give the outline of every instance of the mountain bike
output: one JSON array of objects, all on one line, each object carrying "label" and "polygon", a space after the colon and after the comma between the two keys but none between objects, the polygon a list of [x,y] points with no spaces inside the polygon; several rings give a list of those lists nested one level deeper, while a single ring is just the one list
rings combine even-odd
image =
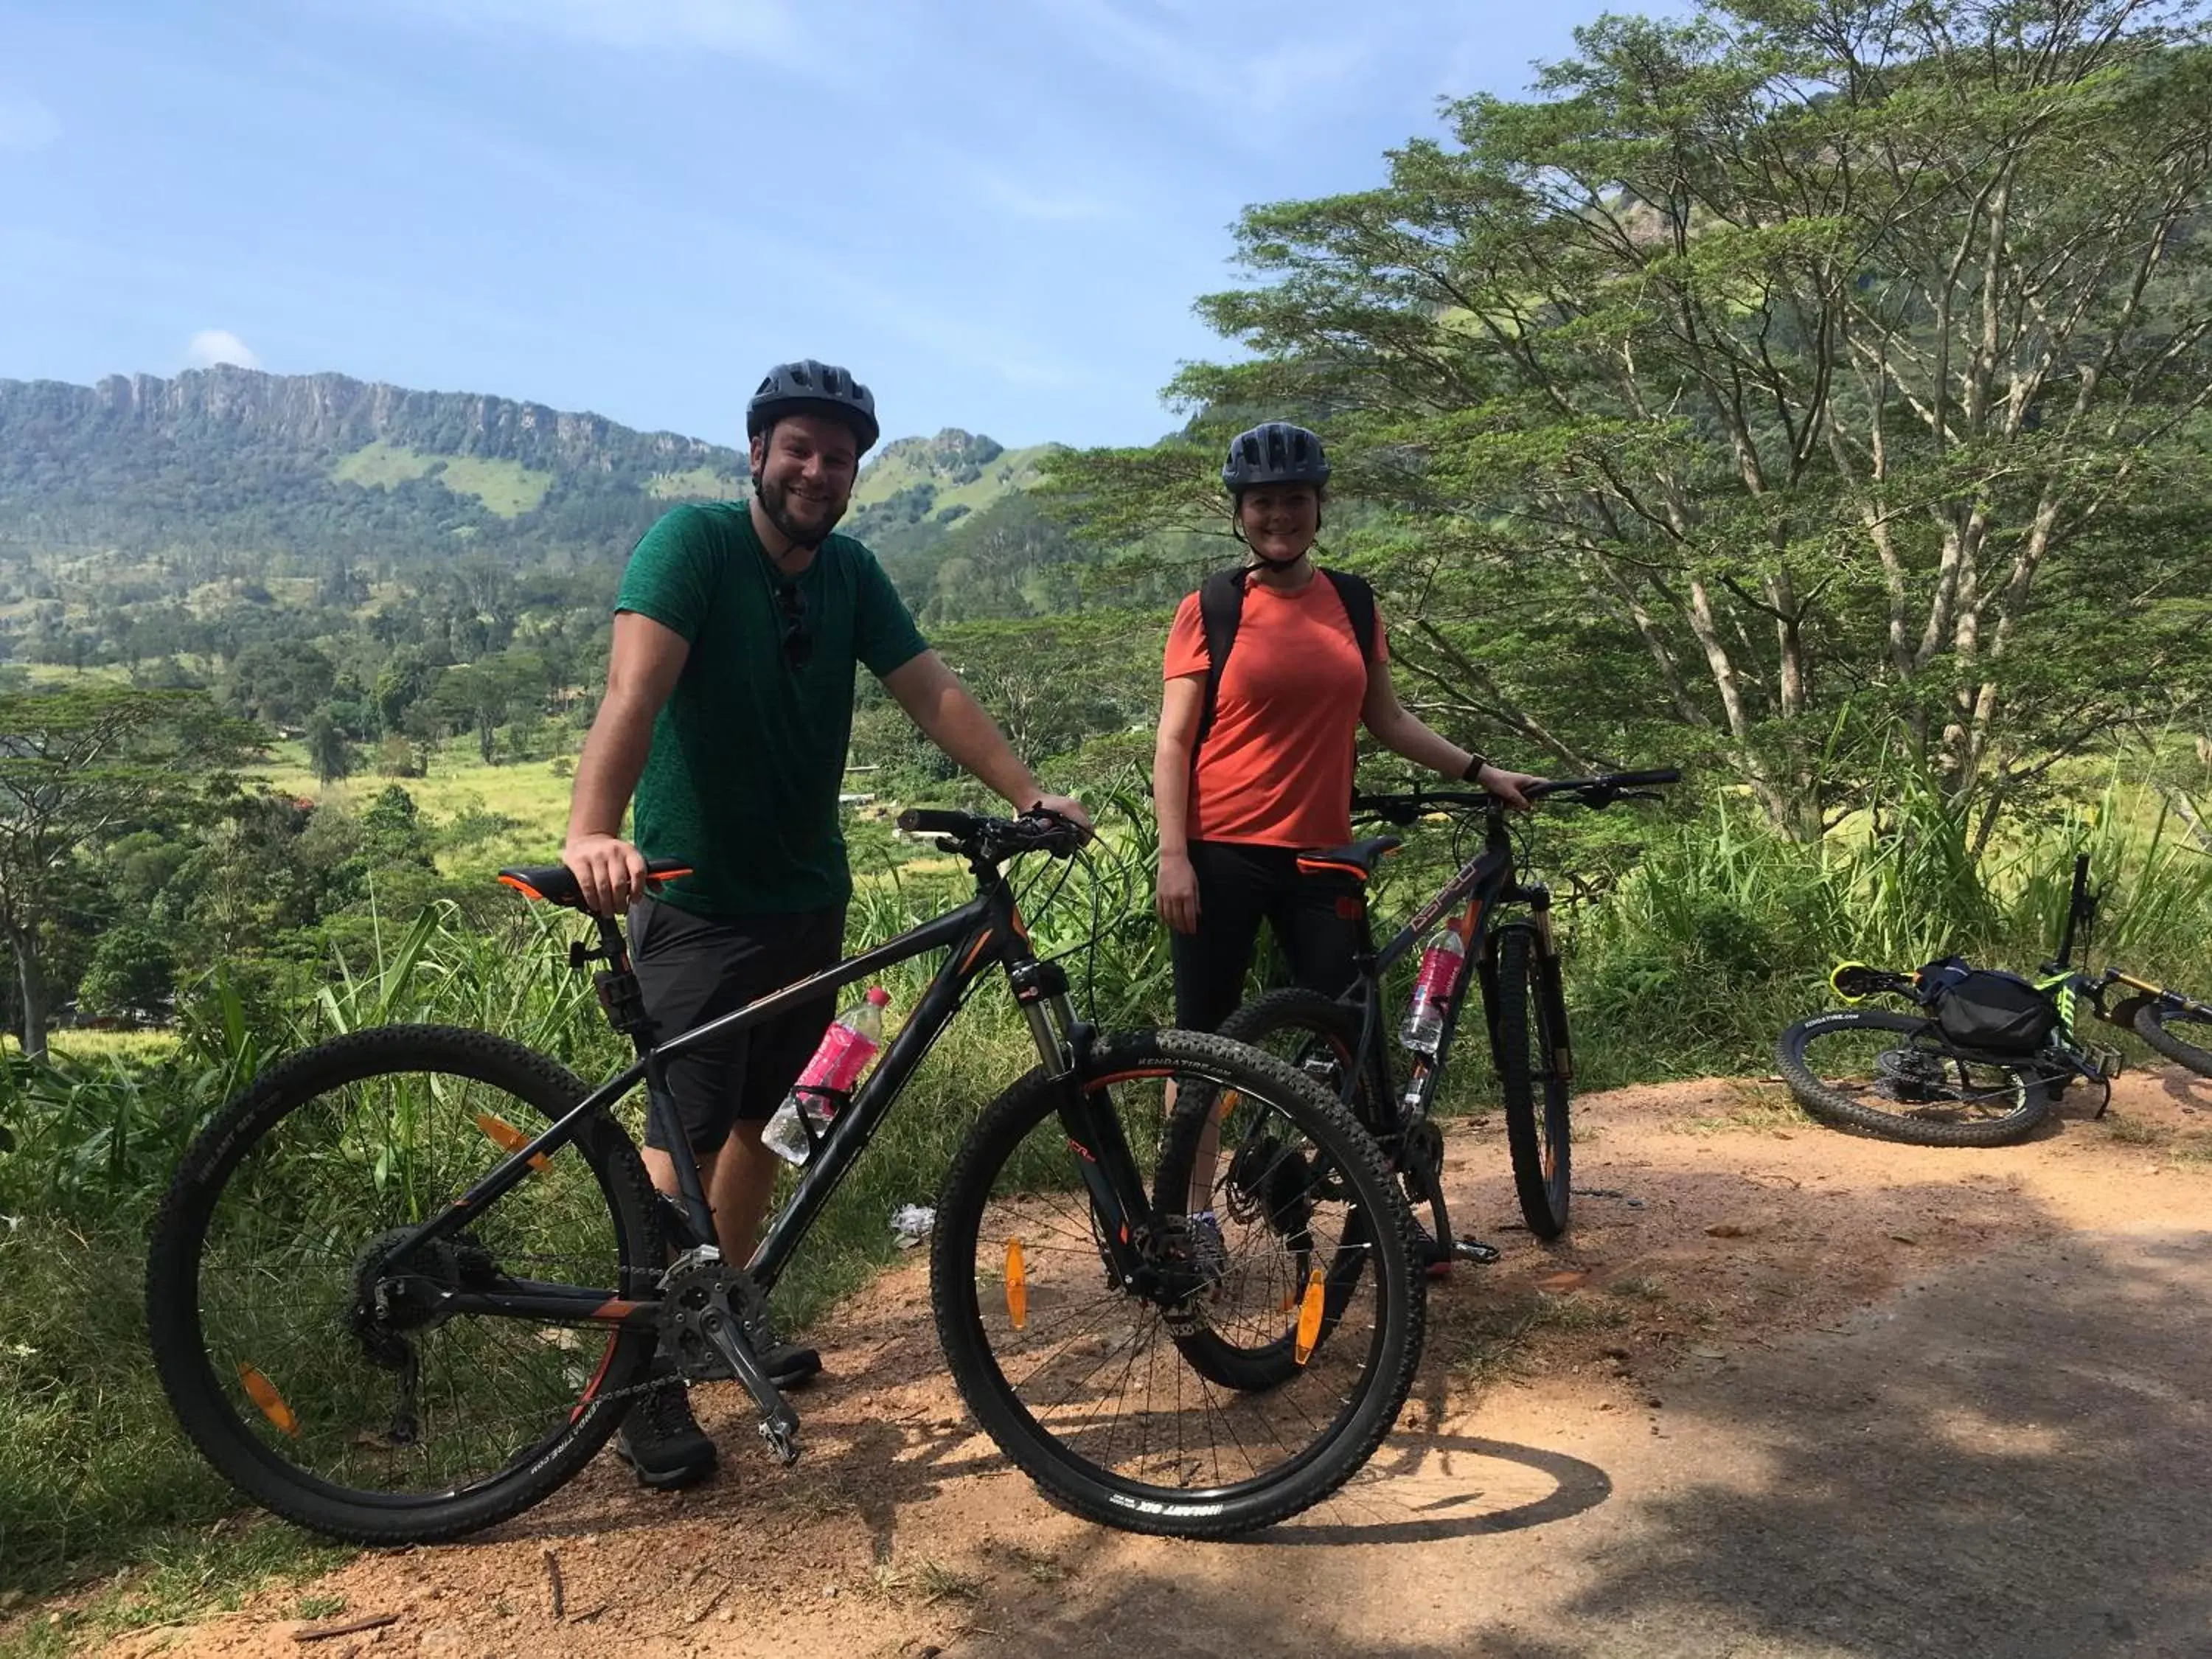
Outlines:
[{"label": "mountain bike", "polygon": [[[1910,999],[1919,1011],[1910,1014],[1855,1008],[1814,1015],[1786,1029],[1778,1046],[1778,1063],[1794,1096],[1816,1118],[1911,1144],[1948,1146],[1995,1146],[2030,1133],[2077,1079],[2101,1087],[2100,1117],[2124,1062],[2118,1048],[2089,1042],[2081,1018],[2085,1007],[2106,1023],[2133,1030],[2155,1049],[2212,1075],[2212,1054],[2176,1035],[2177,1029],[2212,1025],[2212,1008],[2112,967],[2096,975],[2071,965],[2077,938],[2087,957],[2098,901],[2089,884],[2089,858],[2077,856],[2058,950],[2032,981],[1996,975],[2030,989],[2049,1006],[2019,1043],[1996,1047],[1965,1040],[1945,1016],[1942,963],[1903,973],[1849,962],[1832,970],[1830,985],[1846,1003],[1883,994]],[[2107,1008],[2106,994],[2117,985],[2131,994]]]},{"label": "mountain bike", "polygon": [[[1352,985],[1338,999],[1297,988],[1269,992],[1248,1003],[1220,1027],[1223,1035],[1279,1055],[1328,1089],[1376,1140],[1424,1228],[1419,1248],[1431,1272],[1455,1260],[1496,1261],[1494,1249],[1454,1235],[1442,1182],[1443,1139],[1431,1110],[1442,1085],[1463,1005],[1464,972],[1443,991],[1443,1025],[1433,1053],[1408,1052],[1403,1083],[1395,1072],[1396,1031],[1388,1027],[1383,976],[1442,927],[1453,930],[1474,967],[1504,1109],[1516,1200],[1528,1230],[1548,1241],[1567,1228],[1571,1194],[1570,1102],[1573,1061],[1548,888],[1521,879],[1504,804],[1486,793],[1421,789],[1354,797],[1354,817],[1407,826],[1431,814],[1480,815],[1484,845],[1378,951],[1364,920]],[[1657,799],[1656,787],[1679,782],[1679,770],[1665,769],[1539,782],[1525,792],[1533,798],[1563,797],[1601,811],[1622,799]],[[1299,856],[1302,872],[1371,880],[1379,861],[1403,845],[1400,836],[1381,836]],[[1526,920],[1498,920],[1503,907],[1527,906]]]},{"label": "mountain bike", "polygon": [[[934,1324],[951,1376],[980,1427],[1048,1494],[1089,1518],[1133,1531],[1219,1537],[1274,1522],[1326,1497],[1372,1454],[1406,1399],[1425,1336],[1408,1212],[1373,1143],[1334,1101],[1281,1063],[1220,1037],[1159,1030],[1103,1037],[1077,1017],[1065,969],[1035,954],[1006,866],[1025,853],[1074,856],[1084,832],[1045,813],[1010,821],[919,810],[899,821],[966,860],[975,896],[933,921],[691,1030],[661,1036],[644,1012],[621,925],[597,917],[597,946],[570,945],[572,968],[595,963],[599,1002],[638,1060],[595,1088],[532,1049],[489,1032],[407,1024],[360,1031],[298,1053],[264,1073],[195,1139],[152,1232],[147,1310],[155,1363],[180,1423],[200,1451],[251,1499],[319,1532],[371,1545],[444,1540],[496,1522],[544,1498],[580,1470],[644,1393],[657,1351],[690,1383],[734,1378],[751,1395],[769,1449],[785,1464],[799,1455],[799,1419],[761,1367],[769,1295],[939,1036],[989,975],[1001,975],[1036,1045],[1037,1064],[982,1109],[943,1180],[931,1255]],[[641,1083],[667,1146],[685,1144],[664,1082],[668,1060],[690,1048],[940,949],[945,957],[900,1031],[828,1127],[748,1262],[722,1259],[696,1168],[678,1158],[677,1197],[656,1194],[613,1107]],[[1200,1237],[1184,1204],[1202,1135],[1236,1148],[1212,1200],[1229,1224]],[[531,897],[582,908],[574,877],[558,866],[506,870],[500,879]]]},{"label": "mountain bike", "polygon": [[[2086,999],[2100,1019],[2130,1030],[2154,1051],[2198,1074],[2212,1078],[2212,1006],[2109,966],[2102,974],[2094,976],[2069,967],[2078,927],[2085,963],[2088,956],[2100,896],[2089,885],[2089,855],[2077,854],[2073,874],[2067,920],[2057,955],[2044,966],[2042,984],[2057,998],[2066,1024],[2073,1026],[2081,1000]],[[2104,996],[2116,984],[2130,992],[2107,1011]]]}]

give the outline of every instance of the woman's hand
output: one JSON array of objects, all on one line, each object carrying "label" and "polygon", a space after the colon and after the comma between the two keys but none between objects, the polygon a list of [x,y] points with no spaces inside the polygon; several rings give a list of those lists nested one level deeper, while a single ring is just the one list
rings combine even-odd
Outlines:
[{"label": "woman's hand", "polygon": [[1537,775],[1506,771],[1494,765],[1486,764],[1477,775],[1476,782],[1487,793],[1497,797],[1510,808],[1524,812],[1533,811],[1533,804],[1522,792],[1525,787],[1545,781]]},{"label": "woman's hand", "polygon": [[1159,854],[1156,904],[1159,914],[1173,931],[1188,935],[1196,933],[1200,908],[1196,878],[1187,852],[1162,851]]}]

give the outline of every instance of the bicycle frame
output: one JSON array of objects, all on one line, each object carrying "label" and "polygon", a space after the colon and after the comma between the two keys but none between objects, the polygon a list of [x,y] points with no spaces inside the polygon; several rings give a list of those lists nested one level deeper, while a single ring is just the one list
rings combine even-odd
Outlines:
[{"label": "bicycle frame", "polygon": [[[933,921],[658,1044],[651,1043],[620,927],[599,917],[600,952],[611,967],[599,976],[601,998],[617,1028],[633,1037],[640,1058],[536,1136],[519,1146],[451,1206],[396,1243],[385,1263],[401,1264],[418,1247],[459,1233],[642,1080],[647,1085],[648,1113],[668,1146],[688,1144],[665,1079],[668,1060],[721,1034],[746,1029],[928,951],[949,946],[945,960],[898,1035],[815,1148],[788,1203],[769,1224],[745,1268],[763,1295],[775,1284],[816,1219],[940,1035],[956,1018],[969,985],[996,967],[1006,972],[1049,1075],[1071,1079],[1091,1037],[1090,1029],[1075,1019],[1063,971],[1036,957],[1004,873],[987,864],[977,868],[978,896]],[[1149,1199],[1139,1186],[1124,1190],[1134,1165],[1115,1115],[1070,1087],[1060,1110],[1081,1176],[1106,1224],[1103,1240],[1117,1267],[1133,1273],[1137,1262],[1129,1242],[1150,1218]],[[659,1299],[632,1299],[621,1292],[510,1280],[499,1291],[447,1291],[439,1303],[441,1311],[655,1328],[660,1317]],[[695,1163],[679,1156],[674,1163],[681,1204],[663,1200],[665,1215],[678,1229],[678,1247],[713,1247],[715,1233]]]},{"label": "bicycle frame", "polygon": [[[2132,1026],[2131,1010],[2148,1000],[2190,1008],[2201,1006],[2183,994],[2109,966],[2100,974],[2092,974],[2087,965],[2098,901],[2088,884],[2089,854],[2078,854],[2075,860],[2068,909],[2057,951],[2043,967],[2035,984],[2054,997],[2061,1014],[2062,1026],[2069,1039],[2086,1048],[2076,1029],[2081,1000],[2086,998],[2098,1018],[2125,1030]],[[2122,1000],[2118,1008],[2106,1009],[2104,994],[2116,984],[2135,994]],[[2078,927],[2081,938],[2083,965],[2075,969],[2071,963]]]},{"label": "bicycle frame", "polygon": [[[1459,933],[1472,973],[1463,972],[1448,1002],[1435,1055],[1415,1054],[1413,1077],[1401,1101],[1400,1121],[1428,1114],[1453,1042],[1471,976],[1480,975],[1486,1010],[1492,999],[1490,971],[1484,958],[1497,909],[1503,904],[1528,903],[1546,949],[1550,947],[1549,890],[1540,884],[1523,884],[1516,879],[1511,842],[1500,810],[1489,808],[1484,848],[1471,859],[1380,948],[1364,951],[1353,989],[1363,1009],[1358,1064],[1366,1064],[1365,1056],[1382,1054],[1382,977],[1443,923]],[[1344,1091],[1356,1093],[1357,1063],[1343,1085]]]}]

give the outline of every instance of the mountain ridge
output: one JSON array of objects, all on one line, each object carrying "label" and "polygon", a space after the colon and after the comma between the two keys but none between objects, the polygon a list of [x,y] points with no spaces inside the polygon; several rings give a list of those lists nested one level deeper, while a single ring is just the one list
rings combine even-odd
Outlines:
[{"label": "mountain ridge", "polygon": [[[86,386],[66,381],[0,379],[0,545],[140,555],[196,545],[228,545],[319,563],[368,554],[432,559],[462,546],[507,550],[514,558],[621,558],[656,516],[678,500],[741,498],[750,487],[744,455],[735,447],[666,430],[644,432],[599,415],[480,392],[426,392],[329,371],[296,376],[222,365],[172,376],[112,374]],[[902,553],[926,550],[959,518],[1033,482],[1044,445],[1012,452],[984,436],[950,428],[885,443],[862,470],[848,530],[889,538]]]}]

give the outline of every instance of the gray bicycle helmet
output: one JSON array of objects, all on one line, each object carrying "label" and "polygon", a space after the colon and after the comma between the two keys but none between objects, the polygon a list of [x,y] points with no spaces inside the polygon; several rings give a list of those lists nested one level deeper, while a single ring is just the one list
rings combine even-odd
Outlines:
[{"label": "gray bicycle helmet", "polygon": [[863,453],[874,446],[881,434],[872,392],[843,368],[809,359],[776,365],[763,380],[746,407],[747,438],[758,437],[779,419],[794,414],[817,414],[841,420],[853,429]]},{"label": "gray bicycle helmet", "polygon": [[1258,485],[1297,483],[1324,486],[1331,473],[1319,436],[1307,429],[1285,422],[1271,422],[1255,427],[1233,439],[1222,472],[1223,485],[1234,494]]}]

